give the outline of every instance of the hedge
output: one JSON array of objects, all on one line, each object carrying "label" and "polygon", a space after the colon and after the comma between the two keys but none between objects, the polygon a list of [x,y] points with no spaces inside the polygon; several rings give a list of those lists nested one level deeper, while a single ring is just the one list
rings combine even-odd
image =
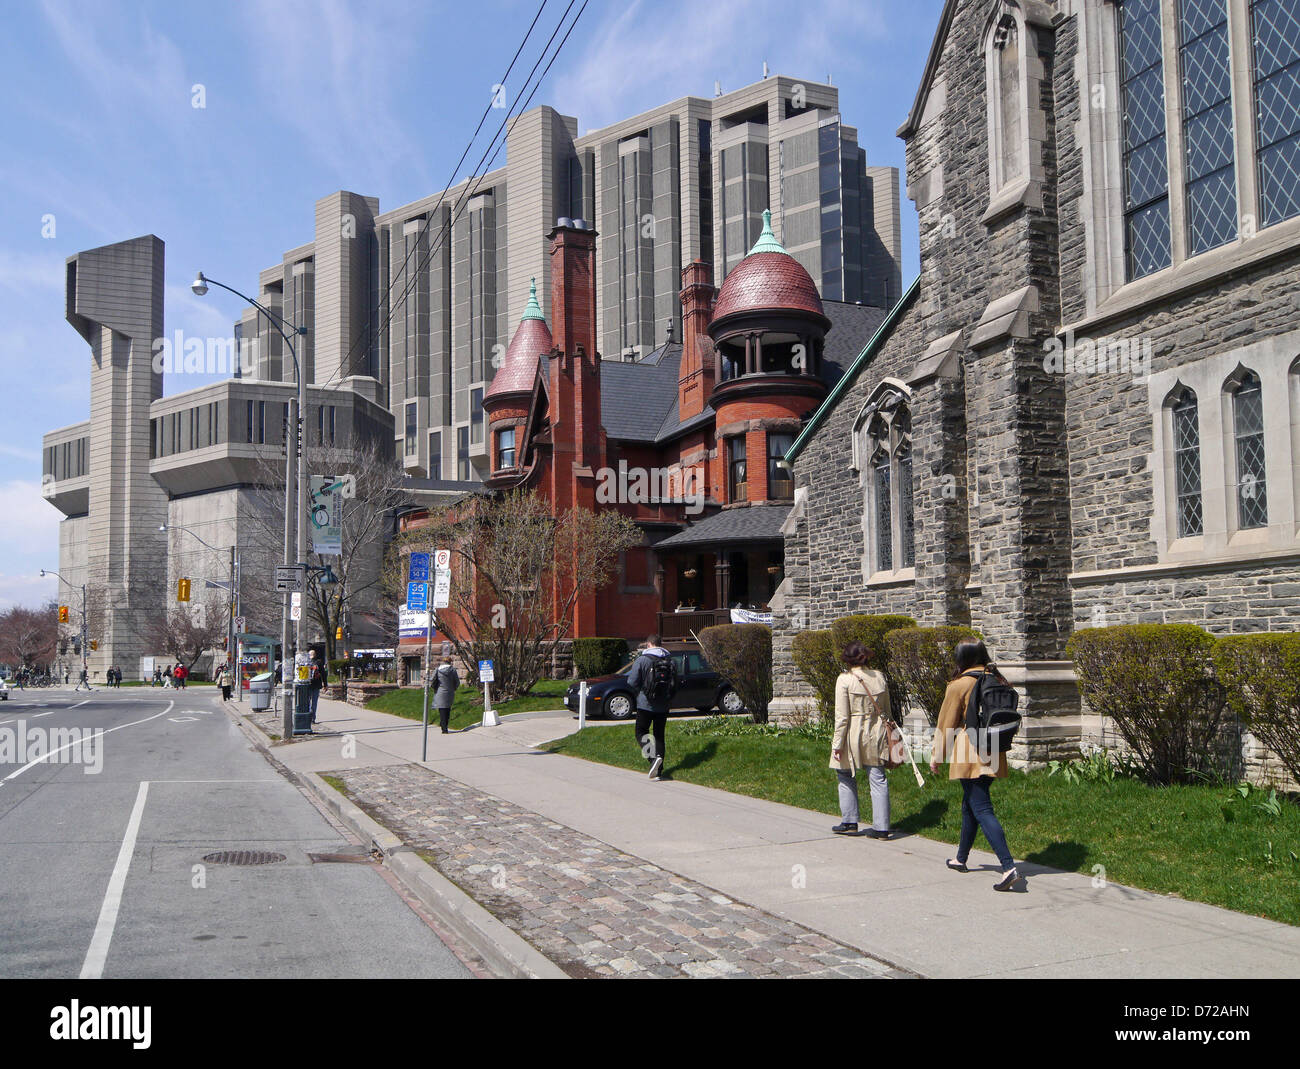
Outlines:
[{"label": "hedge", "polygon": [[889,678],[901,693],[901,703],[895,707],[895,717],[900,720],[908,702],[923,708],[932,728],[936,725],[940,708],[955,668],[954,649],[961,640],[983,638],[979,632],[965,626],[938,626],[934,627],[903,627],[889,632],[884,639],[888,654]]},{"label": "hedge", "polygon": [[1227,636],[1219,639],[1213,650],[1213,660],[1219,680],[1225,686],[1229,706],[1262,745],[1274,752],[1295,781],[1300,783],[1300,633]]},{"label": "hedge", "polygon": [[816,691],[820,714],[824,717],[834,716],[835,686],[841,668],[839,655],[830,628],[798,632],[794,637],[792,644],[792,658],[802,677]]},{"label": "hedge", "polygon": [[766,723],[773,690],[772,671],[772,630],[767,624],[723,624],[702,629],[698,636],[701,647],[710,666],[732,685],[756,723]]},{"label": "hedge", "polygon": [[1220,770],[1221,726],[1226,702],[1223,685],[1214,677],[1212,659],[1215,638],[1199,627],[1180,624],[1145,624],[1080,630],[1068,641],[1067,650],[1074,663],[1081,693],[1093,710],[1110,717],[1125,742],[1132,749],[1147,780],[1162,784],[1193,782]]},{"label": "hedge", "polygon": [[592,638],[575,638],[573,642],[573,658],[574,668],[578,678],[585,679],[613,674],[627,662],[629,654],[628,643],[624,638],[596,637]]},{"label": "hedge", "polygon": [[853,641],[861,642],[869,651],[871,658],[869,667],[883,672],[889,684],[891,708],[899,716],[904,706],[904,695],[894,678],[889,662],[889,653],[885,643],[885,637],[889,632],[903,628],[915,628],[918,622],[909,616],[884,614],[880,615],[855,614],[836,619],[831,626],[833,640],[835,644],[837,664],[844,648]]}]

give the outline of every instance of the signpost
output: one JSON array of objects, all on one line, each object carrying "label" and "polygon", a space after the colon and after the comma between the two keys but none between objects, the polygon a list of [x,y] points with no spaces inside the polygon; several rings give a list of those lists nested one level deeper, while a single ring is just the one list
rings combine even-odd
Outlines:
[{"label": "signpost", "polygon": [[275,577],[276,591],[280,593],[296,591],[300,588],[301,583],[302,569],[295,565],[284,566],[283,565],[275,567]]},{"label": "signpost", "polygon": [[409,557],[408,566],[407,612],[414,610],[423,614],[425,619],[425,647],[423,667],[422,728],[422,761],[427,761],[427,746],[429,719],[429,688],[431,680],[430,664],[432,623],[428,609],[429,554],[425,552],[412,552]]},{"label": "signpost", "polygon": [[481,726],[487,727],[492,726],[499,726],[500,722],[499,716],[491,706],[490,685],[494,680],[494,663],[490,660],[479,660],[478,665],[479,676],[484,685],[484,712]]}]

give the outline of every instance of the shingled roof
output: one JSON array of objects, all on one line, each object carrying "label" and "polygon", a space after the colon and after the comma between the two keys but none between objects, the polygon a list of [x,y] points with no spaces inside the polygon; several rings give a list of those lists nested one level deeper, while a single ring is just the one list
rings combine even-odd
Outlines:
[{"label": "shingled roof", "polygon": [[757,505],[741,508],[724,509],[655,544],[656,550],[715,544],[725,544],[782,541],[781,529],[792,506],[784,505]]},{"label": "shingled roof", "polygon": [[669,415],[676,412],[678,393],[678,373],[681,355],[681,343],[669,342],[641,360],[632,362],[601,361],[601,405],[602,423],[608,436],[618,440],[652,443],[657,439]]}]

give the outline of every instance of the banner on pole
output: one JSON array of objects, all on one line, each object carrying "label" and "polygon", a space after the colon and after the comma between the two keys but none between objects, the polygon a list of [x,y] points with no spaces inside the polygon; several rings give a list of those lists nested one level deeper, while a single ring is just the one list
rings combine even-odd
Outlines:
[{"label": "banner on pole", "polygon": [[310,489],[309,501],[310,531],[312,552],[322,555],[342,555],[342,504],[345,479],[333,476],[311,476],[309,481]]}]

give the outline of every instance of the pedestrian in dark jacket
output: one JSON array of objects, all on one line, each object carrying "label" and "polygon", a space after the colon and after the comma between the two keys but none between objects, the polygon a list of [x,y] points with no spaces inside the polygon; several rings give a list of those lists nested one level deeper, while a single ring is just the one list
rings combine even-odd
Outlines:
[{"label": "pedestrian in dark jacket", "polygon": [[[628,684],[637,692],[637,708],[635,736],[643,754],[649,763],[649,779],[660,780],[665,759],[665,728],[673,694],[677,687],[676,673],[670,653],[659,645],[659,636],[653,635],[647,638],[644,648],[628,675]],[[658,681],[666,676],[671,680],[665,684]]]},{"label": "pedestrian in dark jacket", "polygon": [[324,665],[320,663],[319,654],[313,649],[311,656],[308,673],[309,696],[310,702],[310,724],[315,725],[320,692],[328,683],[327,671]]},{"label": "pedestrian in dark jacket", "polygon": [[442,663],[436,671],[433,682],[436,687],[433,703],[438,712],[440,730],[444,735],[449,732],[450,714],[456,691],[461,683],[451,658],[444,658]]}]

